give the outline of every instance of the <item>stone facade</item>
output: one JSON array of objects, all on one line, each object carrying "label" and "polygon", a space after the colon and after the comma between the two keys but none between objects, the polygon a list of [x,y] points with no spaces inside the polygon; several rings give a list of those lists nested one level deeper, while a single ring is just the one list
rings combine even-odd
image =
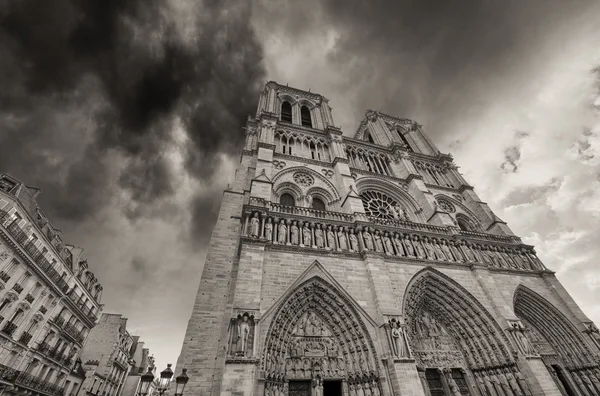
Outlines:
[{"label": "stone facade", "polygon": [[186,395],[277,396],[325,395],[372,396],[386,395],[427,396],[600,395],[599,332],[534,252],[499,219],[458,172],[451,155],[440,153],[417,122],[368,110],[353,138],[346,138],[334,123],[327,100],[323,96],[269,82],[261,93],[256,116],[247,121],[246,141],[233,184],[225,191],[177,367],[187,367],[190,378]]},{"label": "stone facade", "polygon": [[37,394],[51,396],[73,396],[78,390],[82,382],[78,356],[90,331],[96,323],[101,309],[102,287],[82,257],[82,249],[63,243],[61,231],[53,226],[37,203],[36,198],[41,191],[29,186],[9,175],[0,173],[0,389],[7,395]]},{"label": "stone facade", "polygon": [[131,369],[135,364],[131,356],[134,339],[126,329],[127,319],[118,314],[102,313],[98,323],[91,332],[80,356],[82,362],[82,366],[86,373],[86,378],[79,392],[79,396],[91,395],[104,396],[118,396],[122,394],[126,379]]}]

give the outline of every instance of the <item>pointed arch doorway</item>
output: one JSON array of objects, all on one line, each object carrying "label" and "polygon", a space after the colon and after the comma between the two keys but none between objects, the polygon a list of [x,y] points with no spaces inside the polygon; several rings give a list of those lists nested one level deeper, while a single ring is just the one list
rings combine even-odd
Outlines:
[{"label": "pointed arch doorway", "polygon": [[524,375],[520,371],[511,353],[510,342],[495,320],[480,302],[463,287],[447,276],[432,268],[425,268],[416,274],[408,284],[404,298],[403,309],[409,342],[417,363],[422,384],[431,396],[484,395],[520,396],[532,394]]},{"label": "pointed arch doorway", "polygon": [[266,336],[262,366],[265,373],[265,396],[334,396],[364,394],[378,396],[382,394],[380,380],[380,365],[372,338],[363,319],[363,314],[348,297],[329,282],[318,276],[314,276],[299,285],[287,295],[274,314]]}]

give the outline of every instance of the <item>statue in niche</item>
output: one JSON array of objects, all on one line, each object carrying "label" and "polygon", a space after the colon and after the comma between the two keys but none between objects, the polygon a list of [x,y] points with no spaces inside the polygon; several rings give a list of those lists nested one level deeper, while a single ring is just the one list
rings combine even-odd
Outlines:
[{"label": "statue in niche", "polygon": [[349,396],[356,396],[356,394],[354,384],[349,384],[348,388]]},{"label": "statue in niche", "polygon": [[[425,249],[424,251],[423,245],[419,239],[419,238],[416,234],[413,238],[413,244],[415,248],[416,252],[416,256],[421,259],[426,258]],[[427,242],[426,246],[430,245]],[[427,237],[423,238],[426,239],[426,238]]]},{"label": "statue in niche", "polygon": [[450,248],[446,240],[442,240],[441,243],[441,249],[445,256],[447,261],[454,261],[454,257],[453,256]]},{"label": "statue in niche", "polygon": [[310,228],[309,228],[307,223],[305,223],[303,227],[303,232],[302,230],[303,235],[303,239],[304,245],[309,246],[311,246],[312,243],[311,232]]},{"label": "statue in niche", "polygon": [[474,258],[473,254],[468,244],[467,244],[463,241],[461,241],[460,244],[460,249],[464,256],[468,262],[472,262],[475,261]]},{"label": "statue in niche", "polygon": [[374,396],[380,396],[380,392],[378,384],[375,380],[373,380],[370,385],[371,395]]},{"label": "statue in niche", "polygon": [[258,213],[256,212],[255,212],[250,221],[250,226],[251,236],[254,237],[258,237],[259,235],[260,222],[258,217]]},{"label": "statue in niche", "polygon": [[363,233],[363,237],[365,244],[366,249],[372,251],[374,250],[373,239],[371,235],[367,229],[365,229],[365,231]]},{"label": "statue in niche", "polygon": [[396,250],[396,254],[400,256],[405,256],[405,253],[403,245],[398,233],[394,233],[393,238],[393,243]]},{"label": "statue in niche", "polygon": [[293,221],[292,225],[291,226],[290,231],[291,237],[290,235],[291,243],[294,245],[298,245],[299,243],[299,229],[297,225],[297,221]]},{"label": "statue in niche", "polygon": [[376,230],[374,235],[375,247],[376,251],[381,252],[383,252],[384,251],[383,244],[380,232],[379,230]]},{"label": "statue in niche", "polygon": [[365,396],[364,391],[362,384],[356,384],[356,395],[359,396]]},{"label": "statue in niche", "polygon": [[313,198],[311,195],[307,195],[306,198],[307,206],[308,208],[312,208]]},{"label": "statue in niche", "polygon": [[387,250],[387,253],[391,255],[394,255],[394,251],[393,247],[392,242],[390,239],[389,234],[388,232],[385,232],[383,238],[383,242]]},{"label": "statue in niche", "polygon": [[407,256],[411,257],[415,257],[415,252],[414,247],[411,240],[409,235],[407,233],[404,237],[404,245],[406,250]]},{"label": "statue in niche", "polygon": [[354,230],[350,230],[349,235],[350,244],[352,252],[353,251],[358,251],[358,240],[355,234],[354,235]]},{"label": "statue in niche", "polygon": [[456,262],[460,262],[464,261],[461,253],[456,245],[458,243],[451,241],[449,244],[450,249],[454,258]]},{"label": "statue in niche", "polygon": [[323,231],[320,224],[319,223],[316,227],[315,234],[316,246],[319,248],[323,248],[324,246],[324,240]]},{"label": "statue in niche", "polygon": [[393,352],[395,356],[400,357],[407,357],[406,345],[404,339],[403,329],[401,328],[399,323],[394,321],[390,323],[391,328],[392,346]]},{"label": "statue in niche", "polygon": [[339,249],[343,250],[347,250],[348,249],[345,235],[345,226],[344,228],[340,227],[338,227],[337,236]]},{"label": "statue in niche", "polygon": [[330,249],[334,249],[336,248],[335,241],[335,236],[331,226],[327,226],[327,238],[328,246]]},{"label": "statue in niche", "polygon": [[268,217],[267,222],[265,225],[265,238],[270,241],[272,241],[272,236],[273,226],[271,222],[271,218],[269,218]]},{"label": "statue in niche", "polygon": [[431,243],[435,251],[437,260],[442,261],[446,259],[440,245],[439,244],[437,239],[435,238],[433,238]]},{"label": "statue in niche", "polygon": [[237,340],[236,342],[237,346],[237,350],[236,355],[245,357],[251,355],[251,350],[250,339],[252,334],[253,328],[253,324],[252,319],[246,312],[242,315],[238,315],[237,322]]},{"label": "statue in niche", "polygon": [[452,376],[452,370],[446,367],[443,371],[444,374],[449,388],[452,396],[462,396],[459,388],[456,382]]},{"label": "statue in niche", "polygon": [[320,330],[320,325],[319,320],[315,313],[311,312],[308,317],[307,325],[308,324],[307,330],[308,330],[306,334],[309,335],[318,335]]},{"label": "statue in niche", "polygon": [[287,227],[285,224],[285,220],[281,219],[278,228],[278,242],[282,244],[285,244],[287,239]]},{"label": "statue in niche", "polygon": [[425,249],[425,255],[427,259],[431,260],[435,260],[435,254],[434,250],[427,237],[424,237],[422,242]]}]

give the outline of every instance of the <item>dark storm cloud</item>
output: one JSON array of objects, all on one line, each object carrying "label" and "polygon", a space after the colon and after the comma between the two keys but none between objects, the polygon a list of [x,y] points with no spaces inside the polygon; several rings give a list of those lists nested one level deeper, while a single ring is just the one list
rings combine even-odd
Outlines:
[{"label": "dark storm cloud", "polygon": [[191,223],[191,231],[192,245],[199,248],[203,247],[209,241],[213,227],[217,219],[222,197],[222,191],[217,189],[212,189],[198,194],[192,199],[191,206],[191,212],[192,216]]},{"label": "dark storm cloud", "polygon": [[[15,173],[27,183],[41,187],[46,192],[41,198],[47,211],[71,219],[79,219],[102,208],[110,201],[105,195],[114,194],[116,185],[127,191],[137,205],[149,205],[174,193],[173,173],[165,152],[173,142],[173,127],[176,120],[180,120],[190,142],[184,154],[186,169],[201,181],[211,177],[220,153],[232,154],[243,139],[241,128],[247,115],[254,111],[260,85],[263,81],[262,50],[249,24],[251,9],[247,3],[214,1],[194,2],[191,18],[193,27],[182,34],[179,17],[169,6],[168,2],[149,0],[62,0],[43,2],[17,0],[5,2],[0,7],[0,169]],[[117,174],[117,183],[108,179],[113,171]]]}]

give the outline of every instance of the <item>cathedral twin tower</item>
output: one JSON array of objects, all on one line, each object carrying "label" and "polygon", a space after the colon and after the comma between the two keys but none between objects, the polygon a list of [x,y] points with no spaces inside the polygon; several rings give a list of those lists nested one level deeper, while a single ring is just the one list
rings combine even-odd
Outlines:
[{"label": "cathedral twin tower", "polygon": [[443,396],[600,395],[600,333],[553,275],[539,260],[532,246],[525,245],[486,205],[459,173],[450,155],[440,153],[416,122],[368,110],[353,138],[344,137],[333,121],[326,97],[270,82],[261,93],[256,117],[248,120],[245,144],[233,183],[224,194],[177,367],[188,367],[190,395],[270,396]]}]

